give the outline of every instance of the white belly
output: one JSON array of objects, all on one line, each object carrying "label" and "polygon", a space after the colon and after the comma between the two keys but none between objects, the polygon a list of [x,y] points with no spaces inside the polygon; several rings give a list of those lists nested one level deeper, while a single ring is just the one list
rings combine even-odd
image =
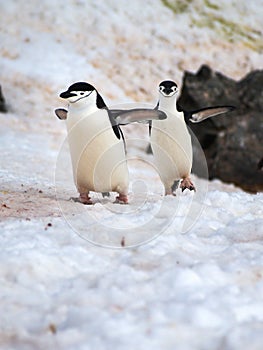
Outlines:
[{"label": "white belly", "polygon": [[166,111],[168,118],[163,121],[152,121],[151,144],[153,152],[155,165],[163,182],[167,188],[173,185],[174,181],[179,180],[190,175],[192,164],[192,149],[191,138],[184,120],[174,115],[171,115]]},{"label": "white belly", "polygon": [[123,140],[118,140],[114,133],[106,111],[99,111],[81,119],[80,121],[76,123],[74,114],[69,114],[67,122],[68,134],[68,140],[70,148],[74,180],[77,188],[80,193],[91,191],[102,192],[115,191],[121,193],[127,194],[129,178]]}]

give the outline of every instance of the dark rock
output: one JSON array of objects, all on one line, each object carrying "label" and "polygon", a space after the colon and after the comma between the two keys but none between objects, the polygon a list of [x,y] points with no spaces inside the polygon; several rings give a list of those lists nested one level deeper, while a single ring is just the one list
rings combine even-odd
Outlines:
[{"label": "dark rock", "polygon": [[[241,102],[242,100],[242,106],[246,110],[251,110],[259,112],[263,112],[263,71],[258,70],[250,73],[243,79],[239,82],[237,84],[238,89],[239,93],[239,98]],[[261,123],[262,121],[263,119],[261,119]]]},{"label": "dark rock", "polygon": [[5,112],[3,113],[7,112],[7,109],[4,96],[3,97],[1,85],[0,86],[0,112]]},{"label": "dark rock", "polygon": [[225,182],[233,183],[247,191],[254,192],[263,191],[263,175],[259,168],[259,163],[263,156],[263,70],[257,70],[250,73],[241,80],[237,82],[217,72],[212,71],[208,66],[202,66],[196,74],[186,72],[184,76],[182,90],[178,103],[184,110],[193,110],[210,106],[223,105],[231,105],[236,106],[236,110],[224,115],[217,116],[196,124],[191,124],[190,126],[204,150],[207,159],[209,176],[210,179],[218,178]]}]

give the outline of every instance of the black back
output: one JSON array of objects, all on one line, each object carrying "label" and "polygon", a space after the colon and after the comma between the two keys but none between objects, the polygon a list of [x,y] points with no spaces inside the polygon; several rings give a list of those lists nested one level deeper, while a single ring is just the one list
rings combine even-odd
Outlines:
[{"label": "black back", "polygon": [[99,109],[106,109],[112,126],[112,128],[117,138],[120,139],[122,138],[124,142],[124,137],[122,132],[120,128],[116,123],[113,117],[112,117],[108,108],[100,94],[97,91],[97,98],[96,102],[98,110]]}]

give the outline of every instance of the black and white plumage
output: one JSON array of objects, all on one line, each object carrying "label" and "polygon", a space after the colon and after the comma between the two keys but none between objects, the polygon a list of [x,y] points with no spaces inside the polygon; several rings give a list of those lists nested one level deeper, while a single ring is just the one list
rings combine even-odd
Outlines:
[{"label": "black and white plumage", "polygon": [[157,106],[158,110],[164,111],[167,115],[167,119],[160,121],[152,121],[151,126],[150,140],[154,158],[154,162],[165,188],[165,195],[173,194],[175,188],[181,179],[183,179],[181,183],[182,189],[188,188],[193,191],[195,188],[190,178],[190,174],[192,166],[192,150],[191,137],[189,133],[185,122],[183,113],[178,113],[176,106],[176,95],[178,91],[177,85],[171,81],[164,81],[159,86],[159,100]]},{"label": "black and white plumage", "polygon": [[73,84],[65,91],[60,94],[60,97],[68,101],[68,110],[63,108],[56,109],[55,112],[59,119],[66,120],[68,136],[74,179],[77,188],[80,195],[80,201],[85,204],[91,204],[91,200],[88,193],[92,191],[105,193],[113,191],[119,194],[117,198],[119,202],[128,203],[128,193],[129,177],[125,151],[124,138],[119,125],[134,122],[145,121],[146,118],[153,119],[163,119],[167,116],[162,112],[154,110],[143,109],[125,110],[109,110],[100,94],[93,86],[85,82],[78,82]]},{"label": "black and white plumage", "polygon": [[180,186],[183,192],[187,188],[190,190],[195,190],[195,187],[190,178],[193,157],[192,150],[191,137],[186,126],[189,122],[198,123],[213,116],[228,112],[235,108],[232,106],[222,106],[210,107],[192,111],[185,111],[177,105],[177,101],[178,85],[173,81],[167,80],[159,83],[159,100],[156,108],[166,113],[168,118],[163,121],[153,120],[150,124],[150,131],[151,145],[154,157],[155,163],[162,181],[165,187],[165,194],[172,194],[180,182]]}]

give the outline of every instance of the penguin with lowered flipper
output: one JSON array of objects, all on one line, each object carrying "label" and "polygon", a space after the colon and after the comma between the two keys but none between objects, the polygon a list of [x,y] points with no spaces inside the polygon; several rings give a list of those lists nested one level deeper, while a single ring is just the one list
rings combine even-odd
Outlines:
[{"label": "penguin with lowered flipper", "polygon": [[194,123],[200,122],[213,116],[234,110],[234,106],[223,106],[209,107],[194,111],[184,111],[177,106],[177,99],[178,88],[176,82],[169,80],[159,83],[159,100],[156,108],[166,113],[167,117],[164,121],[154,120],[150,121],[150,137],[152,150],[155,164],[157,168],[161,179],[165,187],[165,195],[173,194],[180,183],[182,191],[186,189],[195,190],[195,187],[190,177],[192,166],[192,161],[193,155],[192,148],[191,137],[188,131],[187,125],[190,121]]},{"label": "penguin with lowered flipper", "polygon": [[116,200],[120,203],[128,203],[128,194],[129,176],[126,158],[124,140],[122,132],[118,125],[155,119],[163,119],[167,117],[163,111],[147,109],[119,110],[109,110],[101,96],[95,88],[95,87],[85,82],[78,82],[73,84],[65,91],[60,94],[60,97],[68,102],[68,110],[61,108],[54,110],[59,119],[66,120],[68,134],[68,138],[75,184],[79,193],[79,199],[84,204],[92,204],[89,192],[92,191],[104,193],[111,192],[118,192]]}]

